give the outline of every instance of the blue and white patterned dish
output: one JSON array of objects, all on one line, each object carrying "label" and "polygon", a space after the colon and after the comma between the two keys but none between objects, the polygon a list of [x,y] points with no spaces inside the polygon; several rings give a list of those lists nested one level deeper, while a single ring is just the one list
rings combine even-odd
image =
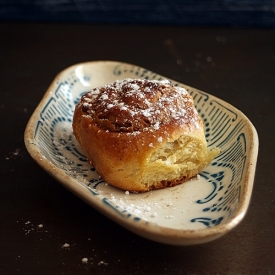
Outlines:
[{"label": "blue and white patterned dish", "polygon": [[225,102],[206,93],[182,84],[172,81],[175,84],[185,87],[193,97],[197,108],[205,124],[205,134],[210,147],[219,147],[222,151],[211,164],[197,177],[179,186],[138,194],[134,194],[122,191],[109,185],[101,179],[93,167],[89,165],[83,153],[72,132],[72,119],[75,105],[79,100],[82,94],[94,87],[113,82],[118,79],[131,78],[164,79],[164,77],[140,67],[134,65],[111,61],[97,61],[78,64],[70,67],[61,72],[54,80],[30,119],[25,132],[25,144],[30,154],[40,166],[67,188],[102,213],[116,222],[135,233],[152,240],[168,244],[185,245],[203,243],[216,239],[232,229],[242,220],[248,208],[252,190],[258,150],[258,139],[256,131],[250,121],[241,112]]}]

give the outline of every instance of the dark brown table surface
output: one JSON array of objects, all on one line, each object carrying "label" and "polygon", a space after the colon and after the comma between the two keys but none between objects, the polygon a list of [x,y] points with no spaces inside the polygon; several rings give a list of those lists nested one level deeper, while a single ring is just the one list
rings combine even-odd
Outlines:
[{"label": "dark brown table surface", "polygon": [[[228,274],[233,275],[248,274],[275,274],[275,95],[275,30],[170,27],[156,26],[110,26],[62,24],[0,23],[0,62],[1,66],[0,83],[1,158],[0,219],[0,274],[167,274],[185,274],[189,275],[208,274]],[[144,239],[128,231],[106,218],[65,189],[40,168],[27,153],[23,139],[24,130],[27,122],[52,80],[61,70],[76,63],[95,60],[114,60],[136,64],[219,97],[241,110],[251,120],[258,132],[260,144],[253,194],[249,210],[241,224],[222,238],[206,244],[186,247],[171,246],[157,243]],[[82,263],[82,258],[88,258],[88,263]],[[68,248],[63,247],[67,242]]]}]

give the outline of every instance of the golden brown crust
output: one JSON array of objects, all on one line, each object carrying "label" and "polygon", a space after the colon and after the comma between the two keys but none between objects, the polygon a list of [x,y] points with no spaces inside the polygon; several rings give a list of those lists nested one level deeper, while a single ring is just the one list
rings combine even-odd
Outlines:
[{"label": "golden brown crust", "polygon": [[113,132],[130,132],[143,131],[149,128],[157,129],[160,124],[176,123],[193,124],[198,119],[197,114],[193,106],[193,102],[191,96],[182,88],[173,86],[169,81],[153,81],[137,79],[127,79],[119,81],[97,88],[93,89],[82,97],[82,113],[88,115],[93,119],[93,123],[99,126],[99,128]]},{"label": "golden brown crust", "polygon": [[[167,81],[160,82],[156,81],[124,79],[92,90],[84,95],[76,107],[73,122],[74,134],[82,147],[91,163],[102,177],[109,183],[124,190],[140,192],[177,185],[187,180],[198,172],[197,168],[185,169],[184,157],[180,155],[182,149],[192,142],[205,151],[206,145],[202,122],[194,106],[192,98],[183,88],[175,87]],[[158,178],[158,167],[167,169],[168,177]],[[171,162],[170,158],[175,159],[175,154],[179,160]],[[206,155],[204,166],[209,162]],[[165,156],[157,155],[163,150]]]}]

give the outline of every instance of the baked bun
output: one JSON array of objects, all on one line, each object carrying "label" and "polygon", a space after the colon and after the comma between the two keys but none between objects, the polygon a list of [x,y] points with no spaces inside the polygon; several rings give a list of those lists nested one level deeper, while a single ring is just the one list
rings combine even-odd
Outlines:
[{"label": "baked bun", "polygon": [[162,81],[134,79],[123,79],[101,87],[95,88],[83,95],[75,110],[73,121],[73,130],[76,138],[80,144],[90,162],[106,182],[121,189],[134,192],[143,192],[177,185],[186,181],[197,174],[209,164],[218,153],[219,149],[209,150],[205,139],[203,123],[194,106],[193,99],[184,88],[172,85],[167,79]]}]

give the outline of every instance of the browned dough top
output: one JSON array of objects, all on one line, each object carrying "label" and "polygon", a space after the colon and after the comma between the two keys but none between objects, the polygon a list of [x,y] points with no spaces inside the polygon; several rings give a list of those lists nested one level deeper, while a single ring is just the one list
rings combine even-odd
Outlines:
[{"label": "browned dough top", "polygon": [[101,87],[95,88],[81,97],[81,106],[83,114],[89,116],[100,129],[112,132],[127,132],[129,133],[147,131],[151,129],[157,130],[162,125],[172,123],[183,124],[187,126],[194,125],[198,128],[198,115],[191,97],[184,88],[172,85],[168,80],[156,81],[158,80],[132,79],[117,80],[113,83],[105,85]]}]

